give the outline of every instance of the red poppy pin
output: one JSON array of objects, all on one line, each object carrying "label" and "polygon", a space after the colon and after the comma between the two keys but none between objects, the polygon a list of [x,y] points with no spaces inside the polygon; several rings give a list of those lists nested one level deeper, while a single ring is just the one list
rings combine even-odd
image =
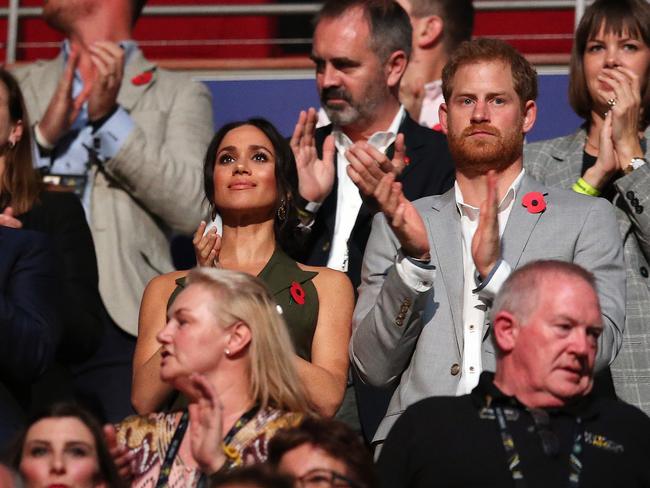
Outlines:
[{"label": "red poppy pin", "polygon": [[440,123],[438,123],[432,126],[432,130],[436,131],[437,132],[442,132],[442,127]]},{"label": "red poppy pin", "polygon": [[291,286],[290,291],[292,297],[294,301],[300,305],[303,305],[305,302],[305,292],[303,288],[300,283],[294,281]]},{"label": "red poppy pin", "polygon": [[152,69],[145,71],[135,76],[131,79],[132,84],[136,86],[141,86],[150,83],[153,77],[153,69]]},{"label": "red poppy pin", "polygon": [[523,196],[522,205],[527,208],[529,213],[535,214],[543,212],[546,208],[546,203],[544,197],[546,195],[539,192],[530,192]]},{"label": "red poppy pin", "polygon": [[407,156],[406,157],[405,155],[404,160],[405,165],[409,165],[411,163],[411,159]]}]

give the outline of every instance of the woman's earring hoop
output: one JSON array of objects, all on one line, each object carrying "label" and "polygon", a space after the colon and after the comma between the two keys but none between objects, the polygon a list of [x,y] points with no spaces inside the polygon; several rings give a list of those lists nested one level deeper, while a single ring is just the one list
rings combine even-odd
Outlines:
[{"label": "woman's earring hoop", "polygon": [[282,222],[285,222],[287,218],[287,203],[286,199],[282,199],[280,205],[277,210],[277,215],[278,219]]}]

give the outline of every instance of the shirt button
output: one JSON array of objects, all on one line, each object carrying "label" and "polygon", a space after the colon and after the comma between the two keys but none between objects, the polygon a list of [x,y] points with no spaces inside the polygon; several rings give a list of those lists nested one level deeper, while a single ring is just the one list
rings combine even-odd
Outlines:
[{"label": "shirt button", "polygon": [[472,331],[474,331],[475,327],[473,324],[470,324],[469,326],[469,330]]},{"label": "shirt button", "polygon": [[644,266],[643,265],[640,269],[640,273],[644,278],[648,278],[649,274],[648,269]]},{"label": "shirt button", "polygon": [[626,193],[626,197],[630,200],[634,198],[635,196],[634,192],[633,191],[629,191]]},{"label": "shirt button", "polygon": [[636,206],[639,205],[639,200],[636,198],[634,198],[630,200],[630,202],[632,206]]},{"label": "shirt button", "polygon": [[323,244],[322,249],[325,253],[326,252],[329,250],[330,246],[330,242],[328,241]]},{"label": "shirt button", "polygon": [[457,363],[455,363],[451,366],[450,371],[451,375],[455,376],[459,374],[460,370],[460,365]]},{"label": "shirt button", "polygon": [[470,366],[469,369],[470,372],[474,372],[475,370],[476,369],[472,366]]},{"label": "shirt button", "polygon": [[641,214],[643,211],[643,206],[639,205],[638,204],[635,208],[635,212],[638,214]]}]

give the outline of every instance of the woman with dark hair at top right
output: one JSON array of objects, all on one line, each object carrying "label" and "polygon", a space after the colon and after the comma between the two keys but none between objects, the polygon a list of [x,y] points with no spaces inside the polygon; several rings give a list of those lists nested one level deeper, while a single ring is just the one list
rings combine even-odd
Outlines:
[{"label": "woman with dark hair at top right", "polygon": [[572,107],[586,121],[577,131],[570,135],[525,146],[524,164],[528,174],[547,185],[569,188],[592,197],[605,197],[614,204],[624,245],[627,281],[626,320],[622,346],[617,357],[610,366],[616,395],[650,414],[650,284],[648,259],[650,255],[650,167],[647,161],[650,117],[650,87],[648,80],[650,61],[650,5],[644,0],[596,0],[586,11],[577,29],[571,58],[569,96]]}]

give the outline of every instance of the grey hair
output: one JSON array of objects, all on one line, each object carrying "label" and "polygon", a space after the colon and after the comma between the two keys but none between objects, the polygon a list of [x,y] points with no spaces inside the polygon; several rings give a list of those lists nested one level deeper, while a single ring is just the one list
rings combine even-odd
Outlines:
[{"label": "grey hair", "polygon": [[516,270],[506,280],[494,301],[490,313],[490,319],[492,323],[497,314],[502,311],[506,311],[512,314],[521,322],[525,322],[531,314],[536,310],[541,290],[549,276],[553,274],[568,278],[574,278],[583,280],[597,293],[596,281],[594,275],[580,266],[575,264],[556,260],[538,260],[527,264]]},{"label": "grey hair", "polygon": [[386,62],[393,52],[403,51],[409,59],[412,45],[412,27],[408,15],[398,3],[392,0],[327,0],[313,21],[315,27],[322,19],[333,19],[341,17],[352,9],[357,8],[361,9],[370,29],[370,47],[382,62]]}]

